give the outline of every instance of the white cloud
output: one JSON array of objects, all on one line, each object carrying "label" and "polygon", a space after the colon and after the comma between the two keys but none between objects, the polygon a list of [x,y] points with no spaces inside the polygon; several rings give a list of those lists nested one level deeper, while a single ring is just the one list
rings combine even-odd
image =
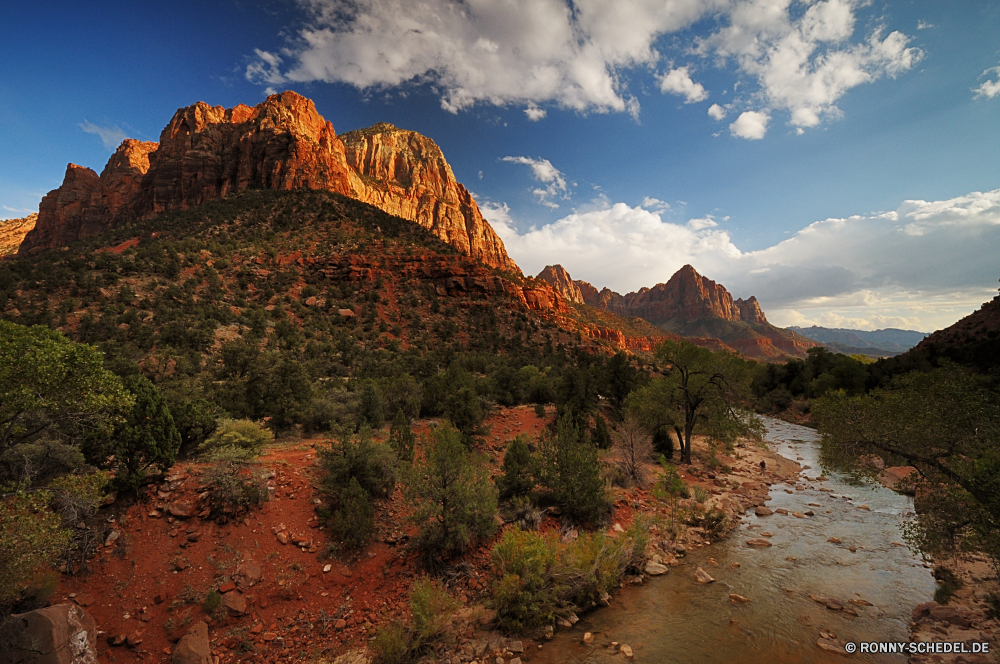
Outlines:
[{"label": "white cloud", "polygon": [[777,324],[834,324],[840,319],[854,321],[840,326],[868,329],[892,326],[930,331],[950,324],[996,294],[997,266],[992,248],[1000,245],[1000,191],[976,192],[944,201],[907,200],[892,212],[814,222],[780,243],[757,251],[740,251],[726,230],[705,223],[718,223],[710,216],[683,224],[664,221],[657,212],[620,203],[566,216],[547,226],[519,232],[506,205],[483,205],[483,213],[500,235],[513,259],[527,272],[533,274],[555,261],[564,265],[573,277],[624,293],[665,281],[679,268],[689,262],[703,274],[724,284],[736,297],[757,296],[770,320]]},{"label": "white cloud", "polygon": [[680,68],[672,69],[660,78],[660,92],[677,94],[685,97],[685,104],[700,102],[708,98],[708,92],[704,89],[703,85],[694,81],[691,77],[689,72],[689,68],[685,66]]},{"label": "white cloud", "polygon": [[[867,4],[866,0],[622,0],[504,0],[296,0],[307,16],[299,29],[292,31],[285,47],[274,51],[257,49],[245,72],[246,79],[272,90],[290,83],[318,81],[344,83],[366,90],[427,83],[441,97],[441,107],[453,113],[480,104],[521,106],[531,121],[543,118],[546,111],[539,106],[548,103],[581,112],[627,112],[638,119],[639,100],[628,91],[629,72],[653,69],[664,59],[659,48],[686,55],[698,54],[721,66],[734,62],[740,73],[759,84],[738,102],[746,111],[788,111],[795,126],[813,126],[822,119],[839,115],[836,102],[852,87],[909,70],[922,56],[921,50],[908,46],[909,36],[877,28],[855,38],[856,9]],[[704,100],[709,94],[686,67],[671,69],[658,80],[662,91],[683,95],[687,104]],[[720,26],[704,38],[688,38],[683,31],[705,17],[717,17]]]},{"label": "white cloud", "polygon": [[656,212],[661,212],[670,209],[670,206],[667,202],[651,197],[646,196],[643,200],[640,207]]},{"label": "white cloud", "polygon": [[860,42],[850,41],[855,29],[855,8],[864,4],[863,0],[822,0],[813,3],[796,19],[792,15],[793,4],[786,1],[745,0],[735,2],[728,13],[729,25],[698,42],[697,50],[704,55],[714,54],[724,59],[733,59],[742,72],[756,78],[765,110],[784,110],[790,112],[792,125],[802,128],[816,126],[823,117],[838,117],[841,113],[836,103],[849,89],[887,75],[893,77],[912,68],[923,56],[922,50],[907,46],[910,38],[896,30],[883,37],[884,29],[878,26]]},{"label": "white cloud", "polygon": [[918,20],[917,29],[920,30],[930,29],[936,27],[936,25],[926,22],[922,20]]},{"label": "white cloud", "polygon": [[97,135],[106,149],[113,151],[117,149],[124,140],[128,137],[126,132],[114,125],[102,127],[85,120],[77,125],[86,133]]},{"label": "white cloud", "polygon": [[530,102],[524,112],[530,121],[538,121],[546,117],[547,111]]},{"label": "white cloud", "polygon": [[990,99],[1000,94],[1000,66],[985,70],[980,78],[988,76],[997,76],[996,80],[987,79],[978,87],[973,90],[974,94],[974,98],[979,98],[983,97]]},{"label": "white cloud", "polygon": [[547,185],[543,188],[537,188],[532,191],[538,198],[541,204],[554,209],[560,206],[551,199],[556,198],[569,199],[569,187],[562,172],[555,168],[548,159],[537,159],[520,156],[508,156],[502,158],[502,161],[530,166],[534,179]]},{"label": "white cloud", "polygon": [[767,131],[767,127],[770,117],[767,113],[755,111],[744,111],[729,127],[733,136],[750,140],[758,140],[764,138]]},{"label": "white cloud", "polygon": [[708,110],[708,115],[714,119],[720,122],[725,117],[727,113],[725,109],[718,104],[712,104]]}]

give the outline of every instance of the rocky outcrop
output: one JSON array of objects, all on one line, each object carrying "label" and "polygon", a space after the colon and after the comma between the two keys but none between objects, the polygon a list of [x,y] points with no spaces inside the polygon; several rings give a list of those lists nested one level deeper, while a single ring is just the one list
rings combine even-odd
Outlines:
[{"label": "rocky outcrop", "polygon": [[[568,272],[560,264],[546,266],[536,277],[546,282],[550,285],[565,298],[568,302],[580,304],[584,304],[585,300],[580,288],[571,278]],[[596,292],[591,285],[590,288]]]},{"label": "rocky outcrop", "polygon": [[19,255],[57,246],[169,210],[185,209],[252,188],[279,190],[318,189],[339,193],[372,204],[386,212],[420,224],[441,239],[485,264],[520,274],[516,264],[507,256],[503,243],[483,217],[472,195],[456,180],[440,149],[428,138],[384,124],[338,137],[331,123],[323,118],[310,100],[291,91],[273,95],[255,107],[241,105],[228,109],[199,102],[176,112],[156,143],[126,140],[112,156],[100,177],[91,169],[70,164],[62,185],[42,198],[35,228],[25,236]]},{"label": "rocky outcrop", "polygon": [[0,660],[8,664],[97,664],[96,644],[97,632],[95,621],[83,608],[72,604],[62,604],[12,616],[3,626],[3,632],[0,639]]},{"label": "rocky outcrop", "polygon": [[430,139],[415,132],[401,129],[387,123],[380,123],[366,129],[347,132],[340,136],[352,174],[353,196],[386,212],[415,222],[464,253],[480,260],[486,264],[520,274],[520,270],[507,255],[503,243],[483,217],[474,198],[456,179],[440,148]]},{"label": "rocky outcrop", "polygon": [[755,297],[752,296],[746,300],[738,299],[734,303],[740,314],[739,319],[746,322],[757,324],[767,324],[768,322]]},{"label": "rocky outcrop", "polygon": [[33,213],[24,218],[0,220],[0,257],[15,254],[22,242],[26,234],[35,227],[37,219],[37,213]]}]

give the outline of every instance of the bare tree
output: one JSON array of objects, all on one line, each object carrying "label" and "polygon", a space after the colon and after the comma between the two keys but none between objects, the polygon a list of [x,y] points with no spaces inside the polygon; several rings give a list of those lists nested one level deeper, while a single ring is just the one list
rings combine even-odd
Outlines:
[{"label": "bare tree", "polygon": [[653,448],[651,436],[635,417],[628,414],[613,435],[613,453],[617,458],[617,465],[629,484],[643,486],[647,483],[647,475],[645,464],[652,459]]}]

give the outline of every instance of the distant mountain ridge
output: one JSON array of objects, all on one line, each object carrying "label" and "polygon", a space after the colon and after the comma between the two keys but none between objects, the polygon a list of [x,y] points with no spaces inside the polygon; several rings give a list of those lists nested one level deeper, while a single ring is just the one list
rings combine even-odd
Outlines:
[{"label": "distant mountain ridge", "polygon": [[750,357],[771,361],[806,356],[807,349],[818,344],[798,334],[777,328],[769,323],[756,298],[736,299],[720,284],[699,274],[691,265],[682,266],[667,282],[622,295],[605,287],[599,291],[590,283],[573,279],[561,265],[549,265],[537,276],[548,283],[569,302],[586,305],[625,317],[639,317],[662,329],[691,339],[700,345],[729,348]]},{"label": "distant mountain ridge", "polygon": [[879,349],[895,353],[902,353],[919,344],[929,333],[891,328],[868,331],[840,328],[828,328],[817,326],[804,327],[792,326],[788,328],[805,337],[824,344],[831,344],[859,349]]}]

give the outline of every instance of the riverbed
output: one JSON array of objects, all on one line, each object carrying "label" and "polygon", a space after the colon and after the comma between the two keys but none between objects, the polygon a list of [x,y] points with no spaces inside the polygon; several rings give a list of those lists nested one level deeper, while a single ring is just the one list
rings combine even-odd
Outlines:
[{"label": "riverbed", "polygon": [[[931,599],[936,586],[929,568],[902,543],[900,525],[912,515],[912,499],[879,486],[855,485],[845,476],[831,472],[820,482],[819,435],[811,429],[766,418],[768,448],[804,466],[797,484],[773,484],[767,506],[772,510],[783,508],[790,513],[757,517],[751,510],[727,539],[688,554],[668,574],[628,587],[614,596],[611,607],[585,614],[573,629],[559,633],[539,651],[528,654],[532,662],[598,663],[624,660],[611,641],[630,645],[638,662],[773,664],[858,661],[879,662],[905,662],[903,655],[842,655],[821,650],[816,643],[823,635],[845,642],[908,641],[910,614],[914,605]],[[810,595],[836,599],[859,615],[832,610],[810,599]],[[707,586],[696,583],[691,576],[699,565],[717,580]],[[768,548],[750,548],[746,540],[763,537],[773,544]],[[589,631],[596,637],[589,646],[581,642],[582,634]],[[730,600],[731,593],[748,598],[747,604],[736,604]],[[814,515],[797,518],[791,514],[810,512]]]}]

